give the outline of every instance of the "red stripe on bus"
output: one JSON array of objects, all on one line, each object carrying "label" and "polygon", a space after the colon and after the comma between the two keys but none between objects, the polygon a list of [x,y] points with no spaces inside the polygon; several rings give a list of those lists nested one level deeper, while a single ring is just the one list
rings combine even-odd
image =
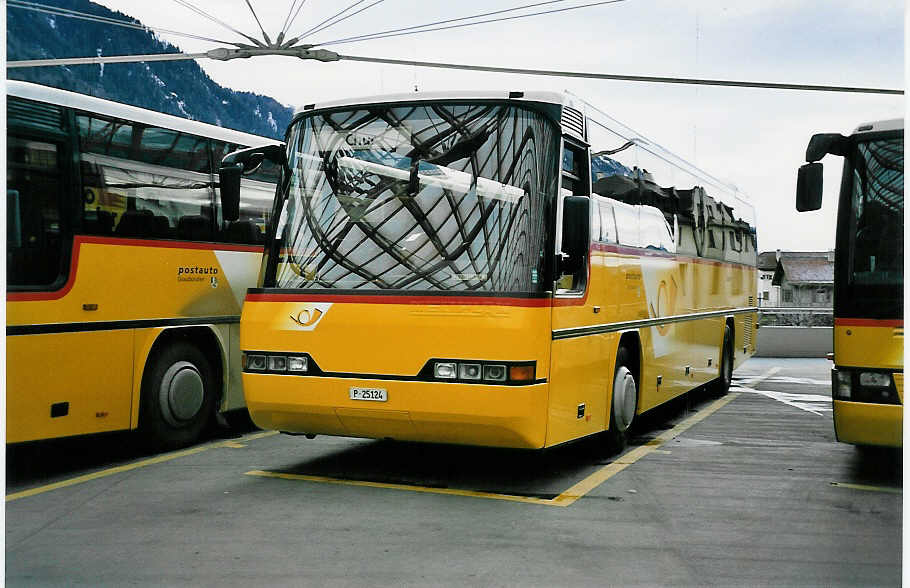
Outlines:
[{"label": "red stripe on bus", "polygon": [[75,282],[79,259],[82,244],[101,244],[127,246],[156,247],[161,248],[221,251],[233,251],[259,253],[263,252],[263,247],[230,244],[148,240],[138,239],[127,239],[93,236],[78,235],[74,237],[71,258],[69,274],[67,280],[59,290],[47,292],[7,292],[7,302],[36,301],[49,301],[61,299],[69,293]]},{"label": "red stripe on bus", "polygon": [[153,247],[162,248],[221,251],[262,252],[264,248],[263,246],[207,242],[198,242],[163,240],[116,238],[97,236],[76,236],[75,241],[79,243],[104,244],[127,246]]},{"label": "red stripe on bus", "polygon": [[475,305],[496,306],[534,307],[549,307],[553,301],[549,298],[486,297],[460,296],[430,296],[408,295],[361,295],[339,294],[291,294],[271,293],[261,294],[249,294],[245,297],[247,302],[322,302],[345,303],[380,304],[446,305],[458,305],[471,306]]},{"label": "red stripe on bus", "polygon": [[835,318],[835,326],[850,326],[873,327],[903,327],[904,321],[901,319],[876,319],[854,318]]}]

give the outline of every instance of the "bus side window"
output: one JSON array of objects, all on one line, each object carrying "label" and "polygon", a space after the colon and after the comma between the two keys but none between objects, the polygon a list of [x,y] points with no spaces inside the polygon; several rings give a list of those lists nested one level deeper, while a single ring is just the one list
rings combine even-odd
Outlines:
[{"label": "bus side window", "polygon": [[591,241],[602,241],[602,227],[601,229],[602,220],[600,212],[600,204],[597,199],[591,198]]},{"label": "bus side window", "polygon": [[7,285],[12,286],[30,286],[45,287],[54,284],[63,274],[63,245],[61,233],[61,190],[64,185],[61,159],[57,144],[10,136],[7,140]]},{"label": "bus side window", "polygon": [[640,247],[639,226],[639,207],[622,203],[615,203],[613,208],[615,216],[618,242],[623,245],[633,247]]},{"label": "bus side window", "polygon": [[[212,222],[213,192],[208,140],[173,130],[115,121],[106,121],[94,115],[76,114],[82,150],[80,165],[82,176],[84,208],[84,231],[91,233],[143,239],[176,239],[196,241],[210,241],[214,238]],[[125,154],[123,146],[129,136],[130,151]],[[106,136],[112,141],[104,142]]]},{"label": "bus side window", "polygon": [[599,215],[601,220],[600,225],[601,227],[600,240],[609,243],[617,243],[616,225],[613,211],[613,207],[610,203],[604,202],[599,202]]}]

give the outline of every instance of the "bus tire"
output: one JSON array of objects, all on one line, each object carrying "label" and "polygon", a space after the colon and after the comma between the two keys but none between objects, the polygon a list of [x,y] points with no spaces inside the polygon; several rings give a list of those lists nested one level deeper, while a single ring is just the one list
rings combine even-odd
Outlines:
[{"label": "bus tire", "polygon": [[723,341],[721,351],[720,371],[718,380],[715,386],[715,390],[719,396],[723,396],[727,394],[732,384],[732,376],[734,360],[733,355],[732,329],[728,323],[724,329]]},{"label": "bus tire", "polygon": [[151,360],[144,373],[141,393],[140,430],[147,444],[156,449],[173,449],[191,444],[198,439],[207,426],[213,411],[215,392],[213,370],[204,353],[195,346],[185,341],[176,341],[167,345]]},{"label": "bus tire", "polygon": [[621,347],[618,352],[615,364],[611,402],[609,428],[607,432],[607,439],[608,449],[614,453],[618,453],[624,449],[628,442],[628,432],[634,420],[638,399],[638,389],[636,375],[630,368],[632,364],[629,357],[630,353],[626,347]]}]

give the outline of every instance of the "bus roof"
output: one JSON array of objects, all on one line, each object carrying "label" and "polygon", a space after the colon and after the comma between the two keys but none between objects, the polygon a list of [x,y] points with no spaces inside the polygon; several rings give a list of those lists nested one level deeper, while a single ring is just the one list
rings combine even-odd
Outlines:
[{"label": "bus roof", "polygon": [[101,114],[169,129],[239,144],[246,146],[256,146],[279,142],[273,138],[259,136],[166,114],[112,101],[38,84],[14,80],[6,80],[7,95],[68,107],[88,112]]},{"label": "bus roof", "polygon": [[315,110],[330,109],[379,103],[383,104],[422,101],[471,100],[511,100],[549,103],[559,105],[577,106],[575,98],[565,93],[549,91],[498,91],[481,90],[477,91],[448,91],[426,92],[402,93],[341,99],[305,105],[295,111],[295,116]]},{"label": "bus roof", "polygon": [[886,131],[903,130],[904,126],[904,120],[899,118],[895,119],[881,120],[861,124],[853,131],[852,135],[857,135],[869,133],[874,133]]}]

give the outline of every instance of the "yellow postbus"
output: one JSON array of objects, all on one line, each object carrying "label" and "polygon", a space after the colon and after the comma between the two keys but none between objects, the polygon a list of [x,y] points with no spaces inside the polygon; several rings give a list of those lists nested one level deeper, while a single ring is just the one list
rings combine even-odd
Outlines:
[{"label": "yellow postbus", "polygon": [[835,239],[834,323],[834,367],[832,371],[832,391],[835,434],[839,441],[862,446],[902,447],[903,363],[903,258],[904,122],[898,119],[860,125],[851,135],[819,134],[812,137],[806,152],[807,163],[800,168],[797,187],[797,210],[819,210],[822,199],[822,159],[827,153],[844,157]]},{"label": "yellow postbus", "polygon": [[754,352],[756,235],[752,205],[728,185],[702,172],[574,96],[555,93],[495,92],[472,94],[404,95],[307,106],[297,113],[286,134],[286,152],[253,150],[228,155],[221,167],[224,190],[247,167],[268,155],[284,168],[258,286],[246,295],[241,321],[244,390],[251,416],[260,427],[288,432],[541,449],[602,432],[617,447],[637,416],[695,388],[713,383],[725,392],[734,367]]},{"label": "yellow postbus", "polygon": [[224,220],[218,196],[217,166],[223,155],[242,147],[267,144],[268,139],[31,83],[7,81],[7,247],[6,426],[8,443],[21,442],[138,428],[155,444],[169,448],[194,441],[214,415],[244,409],[237,342],[241,304],[247,288],[256,282],[277,174],[271,163],[244,179],[235,220]]}]

